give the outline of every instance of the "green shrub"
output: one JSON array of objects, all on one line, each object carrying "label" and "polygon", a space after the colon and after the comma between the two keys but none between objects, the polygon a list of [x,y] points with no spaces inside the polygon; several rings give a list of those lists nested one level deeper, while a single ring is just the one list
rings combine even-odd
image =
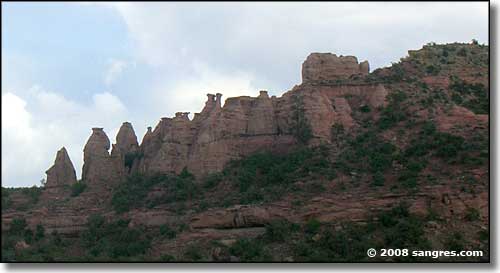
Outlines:
[{"label": "green shrub", "polygon": [[305,229],[306,233],[315,234],[319,231],[321,227],[321,223],[316,219],[312,219],[308,220],[305,226]]},{"label": "green shrub", "polygon": [[222,180],[223,179],[223,175],[220,173],[214,173],[207,175],[204,179],[203,183],[203,187],[206,189],[212,189],[218,185]]},{"label": "green shrub", "polygon": [[444,241],[444,245],[446,250],[455,251],[459,251],[464,250],[467,243],[462,233],[458,232],[453,232],[447,236]]},{"label": "green shrub", "polygon": [[176,261],[176,258],[174,256],[166,254],[165,254],[160,257],[160,261],[165,262],[172,262]]},{"label": "green shrub", "polygon": [[431,122],[427,122],[422,127],[422,129],[418,137],[412,140],[409,146],[405,151],[404,154],[406,158],[413,157],[421,157],[427,155],[432,151],[436,151],[432,155],[446,159],[456,158],[461,151],[465,149],[465,141],[463,137],[441,132],[437,132],[435,125]]},{"label": "green shrub", "polygon": [[368,169],[373,172],[382,172],[391,167],[394,159],[394,155],[396,151],[396,147],[390,143],[385,141],[379,137],[376,132],[369,131],[358,135],[354,140],[349,142],[350,147],[348,148],[352,151],[348,150],[346,155],[341,157],[342,163],[340,164],[351,164],[359,165],[360,163],[369,165],[362,170]]},{"label": "green shrub", "polygon": [[194,179],[194,175],[187,170],[187,167],[184,167],[179,175],[179,178],[184,179]]},{"label": "green shrub", "polygon": [[260,261],[260,262],[269,260],[269,256],[264,249],[264,246],[261,240],[256,239],[252,239],[242,238],[244,239],[239,239],[229,248],[229,252],[233,255],[239,257],[242,261],[246,262],[253,261]]},{"label": "green shrub", "polygon": [[29,206],[26,208],[29,208],[36,204],[38,201],[42,191],[42,187],[32,186],[33,187],[21,188],[20,190],[22,194],[28,196],[29,200],[30,198],[30,203],[26,206]]},{"label": "green shrub", "polygon": [[83,181],[79,181],[72,185],[71,186],[71,196],[74,197],[78,196],[83,192],[84,192],[87,186]]},{"label": "green shrub", "polygon": [[133,174],[127,177],[115,190],[111,202],[113,207],[116,212],[126,212],[131,208],[146,205],[146,196],[153,186],[160,186],[165,189],[167,195],[151,204],[149,205],[159,205],[161,202],[166,203],[178,201],[184,201],[194,197],[198,192],[198,185],[194,182],[194,178],[189,172],[185,171],[179,176],[158,174],[154,175]]},{"label": "green shrub", "polygon": [[384,176],[382,172],[377,172],[373,175],[372,179],[373,179],[372,185],[375,186],[383,186],[385,182],[385,180]]},{"label": "green shrub", "polygon": [[382,109],[380,118],[378,124],[379,129],[383,130],[391,128],[399,122],[407,119],[408,115],[406,108],[401,104],[406,100],[407,96],[404,92],[398,91],[393,93],[389,94],[388,98],[389,102],[387,106]]},{"label": "green shrub", "polygon": [[10,197],[10,193],[9,189],[5,188],[2,187],[1,192],[2,190],[2,197],[1,195],[2,202],[2,206],[1,204],[2,210],[10,209],[9,208],[11,207],[12,203],[12,201]]},{"label": "green shrub", "polygon": [[303,144],[307,144],[312,137],[312,130],[310,124],[305,115],[303,100],[302,96],[294,96],[295,103],[292,110],[292,116],[293,122],[291,127],[292,133],[298,141],[299,143]]},{"label": "green shrub", "polygon": [[364,105],[360,107],[359,110],[364,113],[367,113],[371,111],[370,107],[368,105]]},{"label": "green shrub", "polygon": [[83,245],[87,250],[89,255],[96,257],[108,257],[119,260],[128,257],[144,254],[150,246],[151,240],[145,236],[142,230],[127,227],[130,221],[121,219],[107,223],[101,215],[93,215],[88,219],[87,228],[82,234],[81,239]]},{"label": "green shrub", "polygon": [[25,219],[23,218],[14,218],[10,224],[9,233],[15,235],[20,235],[24,234],[25,229],[27,228],[27,224]]},{"label": "green shrub", "polygon": [[452,77],[451,80],[450,89],[452,93],[451,95],[453,102],[470,110],[476,114],[489,114],[489,100],[488,91],[484,85],[480,83],[470,84],[456,77]]},{"label": "green shrub", "polygon": [[284,155],[275,154],[268,152],[257,153],[240,160],[231,162],[226,168],[225,171],[228,181],[233,181],[239,192],[238,199],[244,204],[265,201],[277,200],[284,194],[292,188],[292,184],[299,180],[315,178],[322,178],[333,179],[336,175],[333,164],[329,160],[328,156],[329,152],[321,147],[309,148],[303,147]]},{"label": "green shrub", "polygon": [[143,153],[139,152],[140,151],[136,151],[134,152],[129,152],[125,154],[124,159],[124,166],[130,169],[131,168],[132,168],[134,161],[137,160],[141,159],[143,157]]},{"label": "green shrub", "polygon": [[439,73],[440,69],[438,66],[430,65],[426,67],[426,73],[430,75],[437,75]]},{"label": "green shrub", "polygon": [[36,227],[35,235],[34,239],[38,241],[44,238],[45,236],[45,231],[44,227],[40,224],[39,223]]},{"label": "green shrub", "polygon": [[480,213],[477,209],[472,207],[468,207],[465,214],[465,219],[468,221],[476,221],[480,219]]},{"label": "green shrub", "polygon": [[268,241],[273,242],[283,242],[289,237],[291,233],[297,231],[299,227],[298,225],[291,223],[288,221],[284,219],[279,219],[281,220],[275,220],[266,225],[266,231],[264,236]]},{"label": "green shrub", "polygon": [[194,261],[199,261],[203,259],[203,254],[198,246],[192,245],[191,245],[185,250],[184,255],[184,256],[187,260]]},{"label": "green shrub", "polygon": [[169,239],[172,239],[176,237],[176,231],[169,226],[165,224],[160,226],[160,235],[161,235]]}]

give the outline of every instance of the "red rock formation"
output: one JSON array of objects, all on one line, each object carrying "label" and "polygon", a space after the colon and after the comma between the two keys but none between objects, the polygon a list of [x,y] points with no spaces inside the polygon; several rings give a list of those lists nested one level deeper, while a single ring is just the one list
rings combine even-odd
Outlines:
[{"label": "red rock formation", "polygon": [[99,188],[99,187],[116,183],[120,177],[120,172],[114,168],[114,161],[109,153],[110,145],[109,139],[103,130],[103,128],[92,128],[92,134],[88,140],[84,148],[84,161],[82,175],[82,180],[92,188],[93,187]]},{"label": "red rock formation", "polygon": [[116,137],[116,148],[119,148],[123,154],[134,152],[138,150],[138,146],[137,138],[131,123],[129,122],[123,122]]},{"label": "red rock formation", "polygon": [[359,63],[356,57],[352,56],[339,56],[329,53],[311,53],[302,66],[302,77],[303,83],[314,81],[329,80],[346,79],[353,75],[366,75],[369,71],[369,65],[367,61]]},{"label": "red rock formation", "polygon": [[45,186],[47,188],[64,186],[65,185],[71,185],[77,182],[75,170],[64,146],[57,153],[55,161],[53,166],[46,171],[47,178]]},{"label": "red rock formation", "polygon": [[75,170],[73,165],[64,146],[57,153],[55,161],[53,166],[49,168],[46,172],[47,178],[43,191],[41,198],[42,202],[58,200],[63,198],[68,197],[70,192],[69,187],[70,186],[77,182]]}]

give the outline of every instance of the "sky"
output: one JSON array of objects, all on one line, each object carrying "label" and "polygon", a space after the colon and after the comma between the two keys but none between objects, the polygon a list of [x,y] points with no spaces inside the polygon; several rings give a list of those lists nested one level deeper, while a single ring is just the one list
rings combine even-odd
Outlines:
[{"label": "sky", "polygon": [[94,127],[103,127],[113,144],[120,125],[125,121],[132,122],[140,143],[148,125],[155,127],[161,117],[171,117],[176,112],[200,112],[206,99],[206,94],[220,92],[224,98],[245,95],[257,96],[259,90],[268,90],[270,94],[279,96],[301,82],[301,64],[311,52],[330,52],[340,55],[353,55],[370,62],[371,70],[389,65],[407,55],[408,50],[421,48],[426,43],[470,42],[474,38],[482,44],[488,44],[488,2],[443,2],[403,3],[385,2],[371,3],[363,2],[265,3],[261,2],[219,3],[168,3],[154,2],[68,3],[2,2],[2,72],[1,76],[2,128],[2,187],[14,187],[40,185],[40,180],[46,177],[45,171],[53,164],[57,150],[65,146],[80,178],[83,161],[83,148]]}]

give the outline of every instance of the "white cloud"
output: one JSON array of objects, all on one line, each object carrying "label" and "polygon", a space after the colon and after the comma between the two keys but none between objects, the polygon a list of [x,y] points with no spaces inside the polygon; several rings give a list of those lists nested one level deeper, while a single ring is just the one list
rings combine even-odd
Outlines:
[{"label": "white cloud", "polygon": [[57,150],[65,145],[79,177],[83,161],[83,147],[91,133],[91,127],[103,127],[113,142],[121,122],[126,120],[128,111],[120,100],[110,93],[100,93],[93,96],[92,103],[88,105],[69,100],[53,92],[46,91],[37,85],[29,90],[30,97],[23,98],[11,92],[7,92],[2,95],[2,186],[30,186],[38,183],[41,178],[45,177],[45,171],[52,165]]},{"label": "white cloud", "polygon": [[191,75],[178,82],[173,85],[160,81],[152,92],[153,100],[156,104],[156,108],[162,110],[161,115],[172,116],[177,112],[191,112],[191,114],[201,111],[207,98],[206,93],[223,93],[223,101],[230,97],[241,96],[245,95],[250,96],[257,96],[259,89],[252,85],[253,75],[239,71],[235,71],[230,74],[221,73],[201,62],[196,62],[192,65],[193,71]]},{"label": "white cloud", "polygon": [[126,68],[127,67],[127,63],[126,62],[122,60],[110,59],[109,61],[108,68],[105,74],[104,78],[104,82],[106,86],[109,86],[115,82],[121,75]]}]

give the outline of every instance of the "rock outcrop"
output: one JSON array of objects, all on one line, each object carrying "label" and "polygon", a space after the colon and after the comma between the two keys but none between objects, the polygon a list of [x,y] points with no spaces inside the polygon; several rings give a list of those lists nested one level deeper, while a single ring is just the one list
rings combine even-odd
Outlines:
[{"label": "rock outcrop", "polygon": [[123,122],[116,137],[116,148],[119,148],[122,154],[132,153],[137,151],[138,149],[138,144],[137,137],[131,123],[129,122]]},{"label": "rock outcrop", "polygon": [[76,173],[73,165],[64,146],[57,152],[55,161],[53,166],[49,168],[46,172],[47,177],[43,192],[40,198],[42,202],[47,202],[64,199],[64,198],[69,197],[70,191],[69,187],[77,182]]},{"label": "rock outcrop", "polygon": [[114,161],[109,153],[110,145],[110,141],[103,129],[104,128],[92,128],[92,134],[88,140],[84,148],[84,161],[82,173],[82,180],[90,186],[98,188],[104,186],[116,183],[120,177],[120,173],[116,171]]},{"label": "rock outcrop", "polygon": [[47,177],[45,187],[48,188],[58,187],[65,186],[69,186],[77,182],[75,169],[64,146],[57,153],[55,161],[53,166],[46,171]]},{"label": "rock outcrop", "polygon": [[306,83],[314,81],[346,79],[354,75],[365,75],[369,73],[369,65],[367,61],[359,63],[356,57],[352,56],[338,56],[334,54],[326,53],[311,53],[302,66],[302,77],[303,83]]}]

